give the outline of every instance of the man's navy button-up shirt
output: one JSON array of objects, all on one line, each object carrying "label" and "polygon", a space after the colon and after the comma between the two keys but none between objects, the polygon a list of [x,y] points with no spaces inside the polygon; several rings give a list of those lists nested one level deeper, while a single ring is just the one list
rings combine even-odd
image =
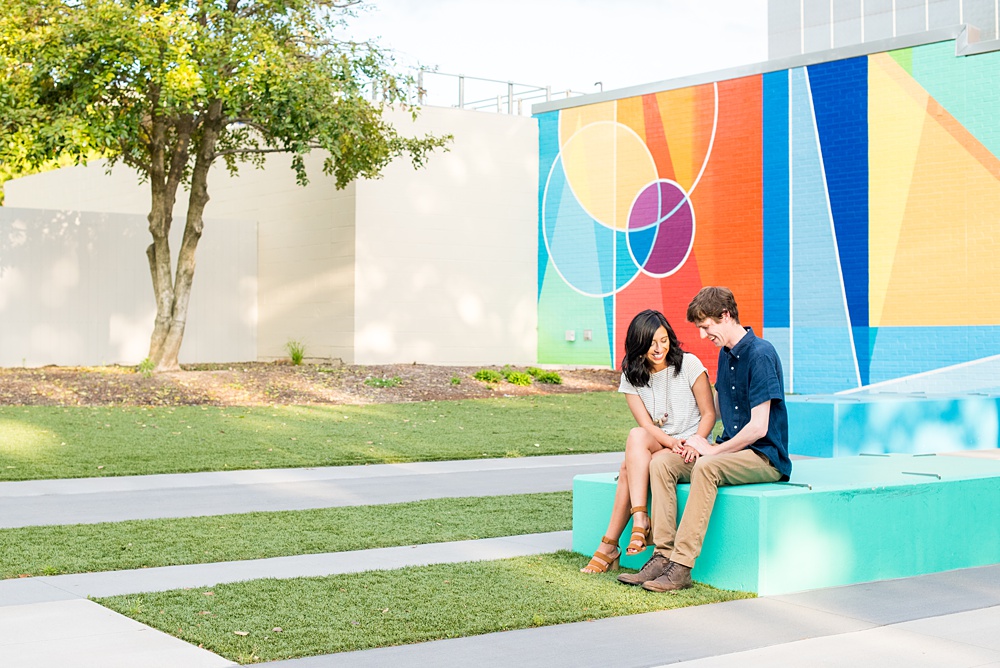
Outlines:
[{"label": "man's navy button-up shirt", "polygon": [[771,401],[767,434],[749,447],[765,456],[782,475],[782,479],[787,480],[791,472],[791,462],[788,456],[788,437],[787,414],[784,398],[782,368],[777,352],[770,343],[755,336],[751,328],[746,328],[747,334],[731,349],[724,347],[720,349],[716,383],[719,404],[724,430],[717,442],[721,443],[733,438],[750,420],[752,407]]}]

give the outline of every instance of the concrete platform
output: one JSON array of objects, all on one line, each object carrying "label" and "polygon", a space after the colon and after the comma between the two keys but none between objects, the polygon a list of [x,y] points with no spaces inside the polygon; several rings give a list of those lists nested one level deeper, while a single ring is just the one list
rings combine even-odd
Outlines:
[{"label": "concrete platform", "polygon": [[1000,445],[1000,396],[988,393],[943,396],[892,393],[887,394],[815,395],[793,395],[786,397],[791,454],[814,457],[834,457],[891,453],[914,454],[969,450],[996,450]]},{"label": "concrete platform", "polygon": [[[791,482],[721,488],[702,552],[693,572],[694,579],[720,588],[741,590],[770,595],[911,576],[1000,563],[1000,536],[996,518],[1000,516],[1000,461],[982,458],[888,455],[795,461]],[[574,480],[573,511],[573,550],[586,555],[594,552],[607,525],[615,489],[614,473],[581,475]],[[651,548],[641,555],[623,558],[623,565],[637,569],[653,554]],[[678,486],[679,506],[686,504],[689,485]],[[627,543],[629,532],[627,527],[621,542]]]}]

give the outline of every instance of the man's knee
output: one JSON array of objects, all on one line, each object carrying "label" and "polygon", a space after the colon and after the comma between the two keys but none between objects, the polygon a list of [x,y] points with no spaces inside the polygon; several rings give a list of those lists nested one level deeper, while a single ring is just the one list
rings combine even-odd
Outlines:
[{"label": "man's knee", "polygon": [[706,455],[700,457],[696,460],[692,469],[691,478],[693,484],[697,477],[710,481],[718,486],[721,482],[723,477],[722,473],[724,464],[723,456],[713,455]]}]

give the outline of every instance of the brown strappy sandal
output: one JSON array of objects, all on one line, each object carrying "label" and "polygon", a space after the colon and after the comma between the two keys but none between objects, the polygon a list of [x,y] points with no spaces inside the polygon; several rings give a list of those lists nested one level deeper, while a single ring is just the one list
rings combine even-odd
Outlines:
[{"label": "brown strappy sandal", "polygon": [[634,526],[634,517],[635,513],[640,512],[646,513],[648,522],[648,512],[645,506],[631,508],[629,513],[633,515],[633,527],[631,537],[629,543],[626,548],[626,555],[632,556],[643,552],[651,543],[650,539],[651,535],[651,531],[649,526],[643,528]]},{"label": "brown strappy sandal", "polygon": [[585,567],[580,570],[584,573],[603,573],[609,570],[617,570],[619,565],[619,559],[621,555],[621,550],[618,546],[617,542],[606,536],[602,536],[601,542],[615,547],[615,551],[610,556],[598,551],[595,552],[590,561]]}]

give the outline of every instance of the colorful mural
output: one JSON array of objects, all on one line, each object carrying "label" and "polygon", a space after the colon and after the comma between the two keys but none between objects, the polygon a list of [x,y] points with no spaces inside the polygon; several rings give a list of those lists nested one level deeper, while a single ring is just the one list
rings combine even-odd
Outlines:
[{"label": "colorful mural", "polygon": [[543,363],[617,365],[627,324],[638,310],[657,307],[667,315],[687,349],[702,357],[714,379],[715,352],[684,319],[686,304],[702,285],[728,285],[737,296],[742,320],[774,343],[784,362],[788,392],[827,393],[853,390],[954,366],[972,378],[976,362],[1000,353],[1000,226],[1000,52],[956,58],[952,41],[542,113],[540,116],[539,265],[539,361]]}]

